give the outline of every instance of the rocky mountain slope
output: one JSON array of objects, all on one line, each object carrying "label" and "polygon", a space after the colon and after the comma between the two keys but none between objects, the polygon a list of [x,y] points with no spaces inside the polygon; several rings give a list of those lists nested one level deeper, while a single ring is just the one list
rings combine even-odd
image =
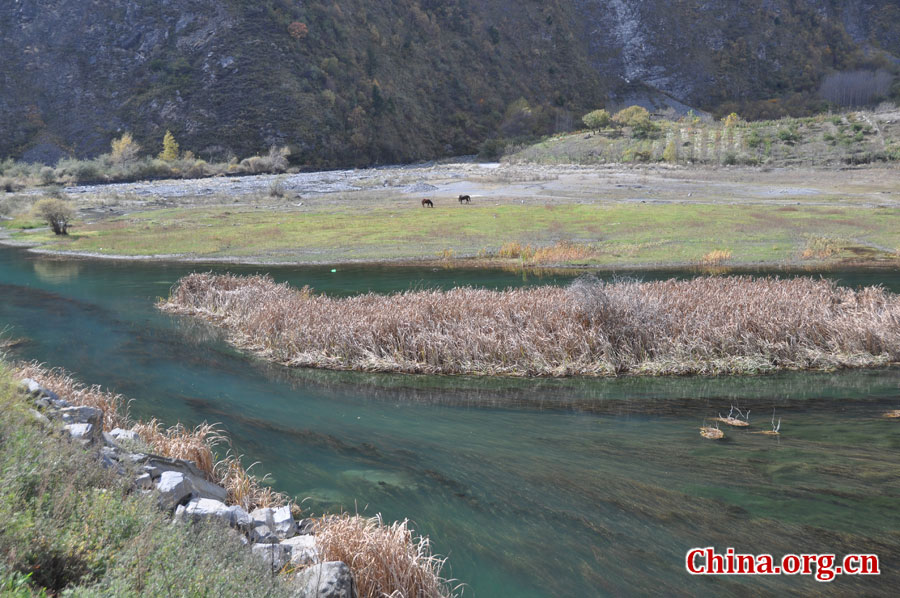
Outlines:
[{"label": "rocky mountain slope", "polygon": [[826,74],[860,68],[895,68],[891,56],[900,56],[900,6],[889,0],[729,0],[713,3],[696,0],[556,0],[547,2],[496,0],[395,0],[391,2],[266,0],[15,0],[0,4],[0,156],[50,161],[66,155],[89,156],[108,150],[111,138],[131,130],[147,150],[157,150],[166,129],[171,129],[183,147],[208,160],[263,151],[271,145],[291,145],[295,163],[314,167],[407,161],[475,151],[483,140],[499,135],[507,138],[570,129],[587,109],[636,102],[720,112],[736,109],[768,116],[811,109],[817,104],[816,91]]}]

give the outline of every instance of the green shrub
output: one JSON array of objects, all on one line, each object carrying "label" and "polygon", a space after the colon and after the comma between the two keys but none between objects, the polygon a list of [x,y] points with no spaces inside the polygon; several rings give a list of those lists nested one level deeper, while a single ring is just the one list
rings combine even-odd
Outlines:
[{"label": "green shrub", "polygon": [[795,143],[801,139],[794,128],[783,128],[778,131],[778,138],[785,143],[790,145]]},{"label": "green shrub", "polygon": [[677,152],[676,143],[673,137],[668,143],[663,153],[663,160],[670,163],[674,163],[677,162]]},{"label": "green shrub", "polygon": [[46,598],[47,595],[46,590],[33,591],[30,584],[31,578],[31,574],[26,575],[16,571],[8,571],[4,563],[0,560],[0,596],[7,598]]},{"label": "green shrub", "polygon": [[737,113],[733,112],[726,116],[723,120],[724,126],[727,128],[731,128],[739,124],[742,119]]},{"label": "green shrub", "polygon": [[623,109],[618,112],[612,117],[612,121],[621,126],[626,126],[630,127],[641,126],[650,121],[650,115],[648,109],[635,105]]},{"label": "green shrub", "polygon": [[632,137],[639,139],[647,138],[657,129],[650,119],[650,114],[647,109],[640,106],[631,106],[617,112],[612,118],[613,122],[621,126],[632,128]]},{"label": "green shrub", "polygon": [[40,177],[42,184],[47,185],[52,184],[56,182],[56,173],[54,168],[47,166],[43,166],[40,171]]},{"label": "green shrub", "polygon": [[19,191],[24,188],[23,184],[13,178],[5,177],[0,179],[0,191],[3,191],[7,193],[13,193]]},{"label": "green shrub", "polygon": [[103,180],[101,165],[97,161],[91,160],[80,160],[72,158],[64,158],[59,161],[56,169],[58,178],[68,178],[75,182],[82,183],[98,182]]},{"label": "green shrub", "polygon": [[481,143],[478,154],[479,158],[486,160],[499,160],[503,155],[506,148],[506,144],[502,139],[496,138],[488,139]]},{"label": "green shrub", "polygon": [[588,113],[582,117],[582,121],[589,129],[598,131],[609,126],[611,122],[611,117],[608,111],[604,109],[599,109]]},{"label": "green shrub", "polygon": [[641,148],[627,148],[622,155],[622,161],[626,162],[645,163],[651,161],[652,155],[650,151],[639,149]]},{"label": "green shrub", "polygon": [[757,129],[753,129],[746,139],[747,146],[753,149],[756,149],[763,144],[764,140]]},{"label": "green shrub", "polygon": [[56,235],[67,235],[70,222],[74,218],[75,214],[71,204],[63,199],[56,197],[49,197],[40,200],[35,203],[33,207],[33,212],[35,216],[46,222],[52,229]]}]

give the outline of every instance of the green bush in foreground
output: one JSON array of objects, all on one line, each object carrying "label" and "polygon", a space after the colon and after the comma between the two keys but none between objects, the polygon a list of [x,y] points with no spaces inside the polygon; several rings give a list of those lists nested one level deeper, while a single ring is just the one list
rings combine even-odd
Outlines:
[{"label": "green bush in foreground", "polygon": [[28,403],[16,389],[6,368],[0,364],[0,522],[0,595],[41,596],[44,589],[50,594],[78,597],[109,596],[289,596],[281,580],[275,576],[242,545],[236,533],[209,525],[173,526],[166,514],[157,510],[152,497],[131,493],[123,479],[103,469],[95,457],[60,436],[48,434],[28,411]]}]

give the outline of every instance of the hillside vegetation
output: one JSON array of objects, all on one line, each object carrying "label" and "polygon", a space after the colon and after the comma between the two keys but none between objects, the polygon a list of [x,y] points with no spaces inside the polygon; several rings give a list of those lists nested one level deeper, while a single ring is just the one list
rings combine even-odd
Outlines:
[{"label": "hillside vegetation", "polygon": [[[548,2],[400,0],[396,2],[267,0],[259,2],[196,0],[190,3],[120,0],[92,4],[88,11],[79,0],[22,1],[0,3],[0,127],[0,155],[54,164],[62,157],[92,157],[107,150],[112,139],[129,130],[144,147],[158,147],[167,129],[199,158],[212,163],[262,153],[272,146],[290,146],[292,164],[313,167],[402,162],[473,153],[492,138],[514,139],[571,130],[585,111],[604,105],[612,109],[633,103],[684,112],[690,105],[722,116],[734,110],[751,119],[804,113],[821,108],[825,99],[858,103],[898,93],[890,86],[897,68],[891,58],[900,55],[900,9],[890,0],[859,3],[848,0],[771,0],[763,6],[738,0],[712,3],[690,0],[680,2],[571,0]],[[843,93],[857,72],[885,73],[872,93]],[[842,76],[833,95],[818,93],[831,76]]]},{"label": "hillside vegetation", "polygon": [[689,116],[678,120],[659,119],[650,122],[646,131],[630,127],[607,126],[595,133],[587,132],[554,136],[522,149],[513,149],[504,159],[514,163],[566,164],[641,163],[664,162],[675,164],[721,165],[824,166],[900,162],[900,110],[892,107],[876,112],[851,112],[840,114],[821,114],[810,117],[747,122],[734,115],[716,122]]}]

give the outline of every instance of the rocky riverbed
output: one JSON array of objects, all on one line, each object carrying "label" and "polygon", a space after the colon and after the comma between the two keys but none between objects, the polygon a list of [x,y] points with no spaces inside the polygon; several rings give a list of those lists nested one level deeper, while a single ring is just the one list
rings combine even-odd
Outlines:
[{"label": "rocky riverbed", "polygon": [[[616,165],[598,166],[480,163],[465,160],[456,162],[274,175],[225,176],[199,179],[179,179],[65,187],[64,192],[73,199],[84,216],[105,217],[163,207],[246,205],[291,211],[304,211],[352,201],[364,206],[389,205],[401,199],[424,197],[455,202],[458,194],[470,194],[474,201],[558,202],[562,203],[604,201],[656,203],[745,203],[822,205],[851,204],[861,207],[894,206],[899,199],[893,195],[893,171],[881,168],[855,169],[840,171],[805,168],[692,168],[663,165],[638,166]],[[28,193],[40,196],[40,189]]]}]

